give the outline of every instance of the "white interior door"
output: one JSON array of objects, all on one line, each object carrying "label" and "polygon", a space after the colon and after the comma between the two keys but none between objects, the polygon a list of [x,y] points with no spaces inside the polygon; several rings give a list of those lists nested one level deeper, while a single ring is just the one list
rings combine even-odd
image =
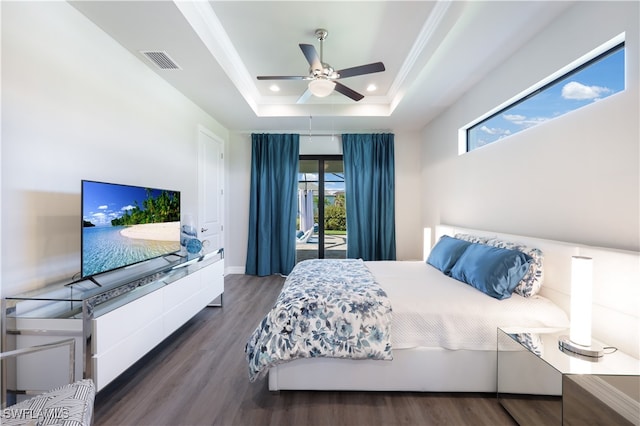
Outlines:
[{"label": "white interior door", "polygon": [[198,137],[199,148],[198,169],[198,203],[199,207],[198,222],[198,232],[199,238],[205,245],[205,252],[213,251],[224,246],[224,194],[223,190],[224,184],[224,142],[211,132],[204,128],[200,127]]}]

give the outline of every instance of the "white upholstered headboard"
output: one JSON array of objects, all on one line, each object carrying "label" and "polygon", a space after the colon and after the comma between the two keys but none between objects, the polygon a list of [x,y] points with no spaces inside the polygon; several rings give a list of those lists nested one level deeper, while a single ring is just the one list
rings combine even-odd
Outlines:
[{"label": "white upholstered headboard", "polygon": [[540,294],[553,301],[569,314],[571,273],[571,257],[576,255],[593,257],[593,317],[592,332],[593,337],[609,346],[615,346],[620,350],[636,358],[640,358],[640,253],[636,252],[594,247],[563,242],[445,225],[438,225],[435,230],[434,241],[438,241],[442,235],[453,235],[460,233],[499,238],[508,241],[518,242],[542,250],[544,255],[544,279]]}]

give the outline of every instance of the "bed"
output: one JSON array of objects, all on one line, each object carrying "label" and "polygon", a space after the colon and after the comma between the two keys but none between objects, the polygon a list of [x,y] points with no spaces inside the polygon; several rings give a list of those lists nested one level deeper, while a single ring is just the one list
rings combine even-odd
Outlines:
[{"label": "bed", "polygon": [[[276,304],[253,333],[246,346],[250,380],[255,381],[268,377],[270,390],[353,390],[376,391],[496,392],[496,337],[497,327],[534,330],[541,333],[566,328],[569,320],[564,310],[547,298],[539,295],[544,275],[543,256],[539,249],[488,235],[479,235],[442,227],[429,261],[388,261],[366,262],[354,259],[338,260],[310,260],[299,263],[288,277]],[[451,272],[470,246],[476,249],[513,257],[507,269],[504,289],[482,288],[483,283],[460,281],[460,269]],[[437,256],[447,237],[455,245],[465,242],[461,253],[446,257],[456,250],[448,247],[444,255]],[[336,298],[336,291],[342,298],[345,288],[356,288],[354,300]],[[318,288],[328,288],[326,294],[319,294]],[[341,313],[356,315],[342,318]],[[468,275],[464,280],[473,281]]]}]

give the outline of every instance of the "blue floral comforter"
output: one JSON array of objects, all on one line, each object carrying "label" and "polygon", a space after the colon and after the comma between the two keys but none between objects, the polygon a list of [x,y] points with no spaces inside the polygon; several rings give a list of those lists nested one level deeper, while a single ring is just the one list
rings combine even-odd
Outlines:
[{"label": "blue floral comforter", "polygon": [[280,363],[299,358],[324,357],[391,360],[391,305],[384,290],[376,283],[372,274],[361,259],[315,259],[299,262],[287,278],[276,303],[251,336],[245,348],[246,356],[249,366],[249,377],[251,382],[265,376],[269,368]]}]

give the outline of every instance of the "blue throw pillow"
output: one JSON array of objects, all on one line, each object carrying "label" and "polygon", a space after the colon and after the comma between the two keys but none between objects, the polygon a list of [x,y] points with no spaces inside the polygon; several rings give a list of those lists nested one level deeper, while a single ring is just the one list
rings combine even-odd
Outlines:
[{"label": "blue throw pillow", "polygon": [[466,249],[466,248],[473,243],[443,235],[432,249],[427,261],[427,263],[442,271],[446,275],[450,274],[451,269]]},{"label": "blue throw pillow", "polygon": [[490,296],[500,300],[511,297],[515,288],[528,270],[532,261],[531,257],[519,251],[500,248],[474,243],[465,250],[451,270],[451,277],[468,284]]}]

